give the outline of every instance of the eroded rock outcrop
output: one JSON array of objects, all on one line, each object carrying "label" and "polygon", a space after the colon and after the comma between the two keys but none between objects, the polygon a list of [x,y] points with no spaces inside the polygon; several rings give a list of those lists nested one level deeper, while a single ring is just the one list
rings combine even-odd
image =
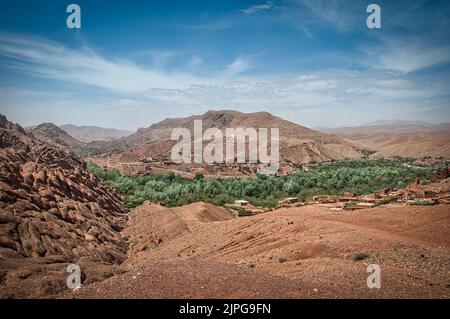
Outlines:
[{"label": "eroded rock outcrop", "polygon": [[117,265],[123,261],[126,255],[127,244],[119,234],[126,222],[119,196],[92,174],[85,170],[85,163],[72,154],[65,150],[38,140],[18,125],[10,123],[4,116],[0,116],[0,297],[25,297],[48,296],[66,289],[66,268],[69,263],[76,263],[80,265],[85,283],[102,279],[111,275],[118,270]]}]

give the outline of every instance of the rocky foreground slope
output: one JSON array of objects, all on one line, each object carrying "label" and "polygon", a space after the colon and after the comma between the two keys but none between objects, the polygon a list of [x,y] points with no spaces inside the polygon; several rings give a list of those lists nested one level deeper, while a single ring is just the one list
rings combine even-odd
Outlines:
[{"label": "rocky foreground slope", "polygon": [[[450,244],[449,230],[450,212],[448,204],[432,206],[405,206],[401,204],[393,204],[350,212],[337,212],[324,205],[309,205],[301,207],[284,208],[250,217],[234,218],[224,209],[203,203],[197,203],[175,208],[167,208],[154,204],[146,203],[132,212],[124,233],[129,237],[131,249],[126,260],[122,265],[126,272],[75,291],[68,291],[65,297],[74,298],[450,298],[450,289],[448,280]],[[369,289],[367,285],[367,267],[371,264],[378,264],[381,270],[381,289]]]},{"label": "rocky foreground slope", "polygon": [[126,222],[118,195],[93,175],[85,170],[85,165],[80,159],[55,145],[46,143],[38,139],[18,125],[13,124],[0,114],[0,297],[27,297],[50,296],[66,289],[66,266],[71,263],[77,263],[81,268],[85,284],[113,275],[117,268],[117,264],[124,260],[128,245],[119,234]]}]

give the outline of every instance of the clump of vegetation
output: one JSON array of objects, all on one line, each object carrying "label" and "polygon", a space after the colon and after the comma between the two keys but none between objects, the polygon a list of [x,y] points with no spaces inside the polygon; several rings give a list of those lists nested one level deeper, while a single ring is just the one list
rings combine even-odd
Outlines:
[{"label": "clump of vegetation", "polygon": [[96,148],[86,148],[88,149],[83,149],[75,151],[75,154],[81,158],[85,158],[91,155],[94,155],[102,153],[100,152],[102,151]]},{"label": "clump of vegetation", "polygon": [[287,258],[282,257],[278,259],[279,263],[283,263],[287,262]]},{"label": "clump of vegetation", "polygon": [[353,254],[352,259],[355,261],[361,261],[368,258],[369,256],[369,254],[365,252],[361,252]]},{"label": "clump of vegetation", "polygon": [[406,159],[386,160],[373,160],[347,161],[315,165],[310,172],[299,171],[287,176],[270,176],[259,175],[254,178],[241,179],[237,178],[230,179],[206,178],[201,174],[197,174],[193,179],[186,178],[172,172],[162,175],[139,177],[121,176],[117,170],[105,170],[93,164],[88,164],[86,168],[122,194],[126,207],[131,208],[136,207],[146,200],[162,203],[170,207],[202,201],[217,205],[222,205],[233,202],[238,199],[244,199],[256,206],[267,207],[274,207],[279,200],[288,197],[296,197],[303,202],[315,195],[341,195],[345,192],[352,192],[358,195],[376,192],[380,189],[387,187],[394,188],[402,188],[419,178],[424,181],[430,180],[433,176],[435,167],[417,168],[403,164],[410,163],[413,159]]},{"label": "clump of vegetation", "polygon": [[237,211],[238,215],[238,217],[242,217],[251,216],[254,215],[249,211],[241,207],[234,207],[233,210]]},{"label": "clump of vegetation", "polygon": [[436,203],[434,203],[430,201],[413,201],[415,202],[411,202],[410,205],[417,206],[432,206]]}]

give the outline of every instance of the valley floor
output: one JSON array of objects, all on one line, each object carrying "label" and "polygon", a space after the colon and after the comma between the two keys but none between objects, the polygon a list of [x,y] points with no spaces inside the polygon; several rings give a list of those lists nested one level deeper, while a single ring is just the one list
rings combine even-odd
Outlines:
[{"label": "valley floor", "polygon": [[[335,212],[321,205],[279,209],[271,212],[249,217],[235,218],[224,209],[203,203],[198,203],[176,208],[168,208],[146,202],[131,212],[127,227],[123,234],[130,244],[128,256],[123,265],[125,272],[66,294],[64,298],[450,298],[450,205],[440,205],[427,207],[393,204],[350,212]],[[381,268],[381,289],[368,289],[366,282],[369,275],[366,271],[369,264],[379,264]]]}]

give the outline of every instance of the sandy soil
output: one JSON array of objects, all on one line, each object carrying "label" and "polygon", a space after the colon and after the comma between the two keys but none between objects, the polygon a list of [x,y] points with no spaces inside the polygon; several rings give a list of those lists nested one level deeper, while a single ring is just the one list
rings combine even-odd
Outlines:
[{"label": "sandy soil", "polygon": [[[125,234],[131,245],[128,257],[123,265],[126,272],[70,293],[65,297],[89,298],[311,298],[450,298],[450,238],[449,233],[450,209],[448,205],[425,207],[391,205],[351,212],[336,212],[318,205],[281,209],[252,217],[234,218],[224,209],[201,203],[171,209],[153,204],[146,203],[131,213]],[[367,276],[366,269],[369,264],[380,264],[382,283],[381,289],[368,289],[366,283]]]},{"label": "sandy soil", "polygon": [[361,132],[350,134],[337,134],[339,137],[350,140],[353,142],[374,150],[377,152],[371,156],[375,158],[398,156],[420,158],[423,157],[441,157],[450,158],[450,132],[420,132],[398,133],[388,133],[372,132]]}]

